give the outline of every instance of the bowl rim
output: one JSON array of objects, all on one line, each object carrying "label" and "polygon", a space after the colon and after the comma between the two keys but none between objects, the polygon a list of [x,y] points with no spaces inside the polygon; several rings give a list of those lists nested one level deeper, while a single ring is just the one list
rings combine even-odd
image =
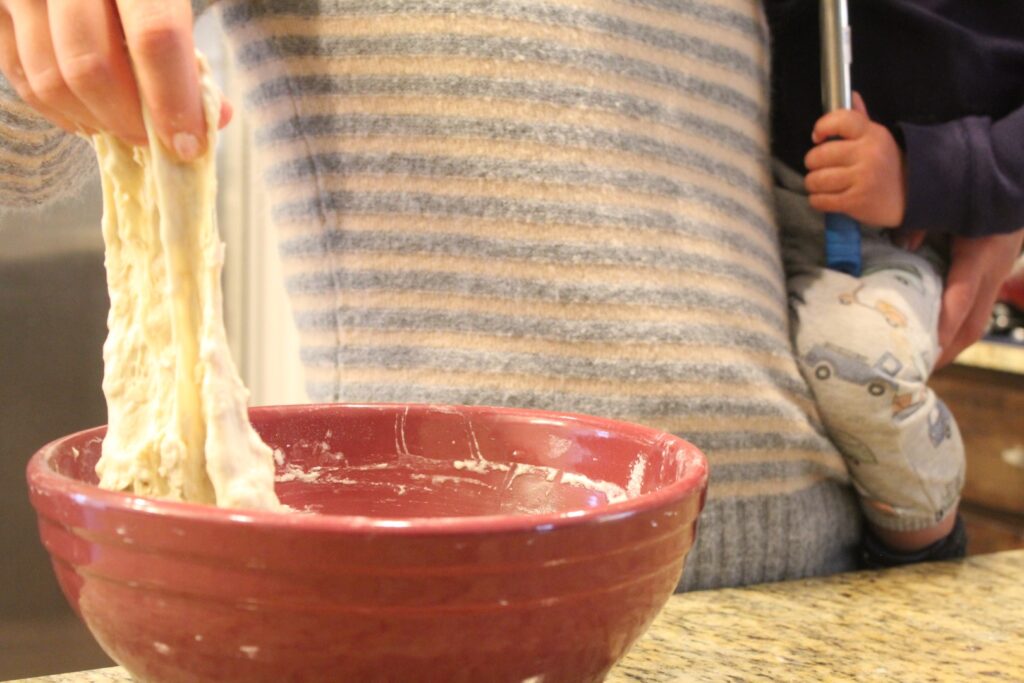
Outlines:
[{"label": "bowl rim", "polygon": [[339,534],[368,532],[385,535],[477,534],[482,532],[549,531],[562,527],[613,521],[655,510],[675,501],[702,494],[706,490],[709,466],[705,454],[690,442],[669,432],[635,423],[577,413],[508,407],[415,403],[344,403],[338,402],[257,406],[249,409],[250,417],[259,419],[263,415],[374,409],[428,409],[453,410],[473,414],[497,414],[572,422],[596,429],[606,429],[638,436],[642,434],[650,437],[653,444],[678,443],[686,459],[685,472],[679,480],[659,490],[626,500],[590,508],[555,513],[391,518],[387,517],[325,514],[293,514],[259,509],[235,508],[171,500],[100,488],[58,473],[50,467],[50,457],[71,441],[103,436],[106,425],[85,429],[56,439],[41,447],[28,461],[26,473],[33,505],[39,514],[46,514],[35,498],[57,496],[73,499],[78,506],[131,512],[207,524],[243,524],[278,530],[301,527],[303,531]]}]

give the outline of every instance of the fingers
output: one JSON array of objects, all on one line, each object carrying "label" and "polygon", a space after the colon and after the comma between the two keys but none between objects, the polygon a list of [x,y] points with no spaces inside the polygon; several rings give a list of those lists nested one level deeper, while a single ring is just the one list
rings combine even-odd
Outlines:
[{"label": "fingers", "polygon": [[130,144],[144,144],[146,140],[139,101],[139,95],[125,48],[116,9],[109,0],[49,0],[49,21],[56,58],[63,78],[69,89],[91,114],[96,122],[95,128],[110,132]]},{"label": "fingers", "polygon": [[852,165],[856,159],[856,143],[844,140],[835,140],[822,143],[811,149],[805,156],[805,165],[809,171],[812,171],[828,167],[847,166]]},{"label": "fingers", "polygon": [[69,89],[60,70],[51,37],[46,4],[41,2],[21,1],[12,7],[16,21],[12,21],[18,59],[23,75],[22,87],[26,92],[19,91],[24,100],[52,119],[73,130],[96,131],[99,127],[99,123],[88,109]]},{"label": "fingers", "polygon": [[858,203],[849,190],[844,192],[829,194],[815,194],[809,195],[808,199],[810,206],[820,213],[844,213],[854,215],[850,208]]},{"label": "fingers", "polygon": [[819,144],[831,138],[839,137],[848,140],[860,138],[867,130],[870,120],[862,113],[851,110],[837,110],[824,115],[816,123],[812,133],[812,140],[815,144]]},{"label": "fingers", "polygon": [[71,122],[45,107],[36,97],[28,83],[18,55],[13,24],[9,15],[4,12],[0,11],[0,69],[10,84],[25,103],[31,106],[62,128],[70,132],[75,132],[75,127]]},{"label": "fingers", "polygon": [[205,150],[205,125],[201,102],[198,66],[193,45],[191,8],[188,0],[116,0],[141,95],[151,115],[154,128],[162,143],[183,160],[192,160]]},{"label": "fingers", "polygon": [[977,238],[954,238],[950,255],[951,261],[943,296],[938,333],[942,353],[937,367],[950,363],[962,351],[981,337],[986,329],[991,311],[1002,283],[1011,271],[1024,241],[1024,229],[1013,233]]},{"label": "fingers", "polygon": [[859,92],[855,91],[852,94],[852,98],[853,110],[864,115],[864,116],[870,120],[870,116],[865,103]]},{"label": "fingers", "polygon": [[806,175],[804,183],[806,191],[811,195],[820,194],[832,194],[844,192],[852,187],[854,182],[854,176],[850,169],[843,167],[831,167],[817,170]]},{"label": "fingers", "polygon": [[233,115],[233,108],[229,101],[222,99],[221,103],[221,107],[218,124],[218,129],[222,129],[228,125],[232,119]]},{"label": "fingers", "polygon": [[[980,273],[976,272],[970,265],[954,260],[947,276],[946,286],[943,294],[938,333],[939,343],[942,352],[936,367],[941,367],[954,360],[958,354],[975,340],[971,336],[971,326],[977,327],[977,321],[972,321],[972,326],[967,324],[979,292],[981,282]],[[989,314],[989,310],[985,309],[982,316],[981,329],[977,331],[979,337],[984,330],[984,323]]]}]

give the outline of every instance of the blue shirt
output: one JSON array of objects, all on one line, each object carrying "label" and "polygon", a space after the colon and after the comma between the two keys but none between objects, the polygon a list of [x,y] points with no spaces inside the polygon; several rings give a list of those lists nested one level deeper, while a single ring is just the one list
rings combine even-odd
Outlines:
[{"label": "blue shirt", "polygon": [[[851,74],[854,89],[863,94],[871,119],[890,128],[905,151],[908,197],[903,227],[971,236],[1011,232],[1024,226],[1024,3],[1020,0],[850,0],[849,6],[853,57]],[[772,37],[772,118],[773,154],[796,169],[804,171],[803,158],[812,146],[810,136],[814,123],[822,114],[819,66],[818,0],[765,0]]]}]

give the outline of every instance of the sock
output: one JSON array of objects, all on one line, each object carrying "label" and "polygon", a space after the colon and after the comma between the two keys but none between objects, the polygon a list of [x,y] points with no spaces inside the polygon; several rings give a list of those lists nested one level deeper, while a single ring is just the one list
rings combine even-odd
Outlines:
[{"label": "sock", "polygon": [[885,545],[867,528],[861,546],[861,561],[864,568],[875,569],[895,567],[924,562],[955,559],[964,557],[966,553],[967,536],[962,517],[958,512],[954,527],[947,536],[919,550],[907,552],[893,550]]}]

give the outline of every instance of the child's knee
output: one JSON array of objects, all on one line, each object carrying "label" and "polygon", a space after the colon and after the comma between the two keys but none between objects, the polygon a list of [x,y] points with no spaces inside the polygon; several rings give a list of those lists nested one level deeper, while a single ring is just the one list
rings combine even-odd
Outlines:
[{"label": "child's knee", "polygon": [[873,421],[895,419],[899,414],[923,400],[927,391],[925,371],[915,353],[860,339],[862,330],[848,329],[838,322],[824,334],[808,335],[797,342],[798,361],[823,414],[854,415],[859,419]]}]

